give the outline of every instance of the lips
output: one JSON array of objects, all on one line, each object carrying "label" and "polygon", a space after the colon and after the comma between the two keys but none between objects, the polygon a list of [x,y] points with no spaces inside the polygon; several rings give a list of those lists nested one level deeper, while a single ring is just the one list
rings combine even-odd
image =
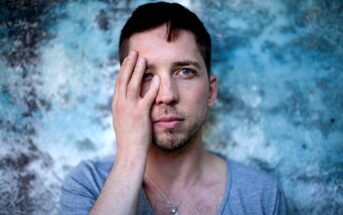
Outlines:
[{"label": "lips", "polygon": [[162,117],[157,120],[156,120],[153,122],[154,126],[162,128],[166,128],[170,129],[174,128],[179,127],[184,120],[184,119],[178,117],[172,116],[168,116],[166,117]]}]

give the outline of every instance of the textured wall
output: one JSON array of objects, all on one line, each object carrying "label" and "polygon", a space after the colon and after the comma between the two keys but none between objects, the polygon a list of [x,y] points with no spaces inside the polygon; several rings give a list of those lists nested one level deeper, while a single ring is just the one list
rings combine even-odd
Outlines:
[{"label": "textured wall", "polygon": [[[179,1],[198,13],[211,33],[214,45],[213,70],[220,80],[219,98],[213,112],[206,137],[209,147],[239,161],[271,173],[279,178],[285,191],[292,214],[338,214],[343,205],[343,121],[342,117],[343,103],[343,1],[314,0],[264,1],[254,0],[208,1]],[[133,8],[147,1],[111,1],[99,0],[69,1],[45,0],[25,1],[1,1],[0,14],[0,214],[56,214],[58,209],[59,187],[66,173],[82,159],[90,158],[95,159],[115,152],[110,107],[114,79],[119,67],[117,59],[117,42],[120,29]]]}]

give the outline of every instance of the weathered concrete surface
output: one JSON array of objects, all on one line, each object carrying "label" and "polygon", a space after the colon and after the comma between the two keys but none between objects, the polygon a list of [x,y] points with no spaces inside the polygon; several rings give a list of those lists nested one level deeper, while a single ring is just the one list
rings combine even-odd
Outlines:
[{"label": "weathered concrete surface", "polygon": [[[278,177],[285,191],[292,214],[338,214],[343,205],[343,123],[342,119],[343,101],[343,26],[342,1],[274,1],[241,0],[223,1],[210,0],[206,1],[180,1],[198,13],[212,34],[214,48],[213,59],[213,71],[220,79],[220,89],[218,101],[211,115],[206,140],[210,148],[234,159],[271,173]],[[56,214],[58,209],[59,187],[66,173],[82,159],[94,159],[115,152],[110,106],[115,76],[118,70],[117,43],[120,29],[132,9],[144,1],[45,1],[41,0],[29,1],[2,1],[0,9],[0,214]]]}]

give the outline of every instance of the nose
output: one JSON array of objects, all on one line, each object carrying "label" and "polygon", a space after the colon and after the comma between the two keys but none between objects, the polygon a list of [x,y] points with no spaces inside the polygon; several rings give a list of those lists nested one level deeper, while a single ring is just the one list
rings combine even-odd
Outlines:
[{"label": "nose", "polygon": [[156,104],[161,105],[163,104],[168,105],[172,105],[176,104],[179,98],[178,97],[177,87],[175,82],[172,77],[160,77],[160,85],[158,93],[156,99]]}]

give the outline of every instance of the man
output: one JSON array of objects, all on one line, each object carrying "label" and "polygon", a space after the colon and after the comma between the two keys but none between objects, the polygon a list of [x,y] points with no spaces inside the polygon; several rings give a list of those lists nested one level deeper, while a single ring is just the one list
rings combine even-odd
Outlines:
[{"label": "man", "polygon": [[202,141],[202,127],[206,119],[209,108],[214,104],[217,94],[217,78],[210,75],[211,43],[210,36],[197,16],[182,6],[177,4],[159,2],[143,5],[136,9],[122,30],[119,46],[121,67],[116,82],[112,106],[114,130],[116,134],[117,152],[114,159],[95,162],[89,161],[81,163],[69,176],[62,186],[61,207],[61,214],[197,214],[285,214],[285,200],[276,180],[265,174],[250,169],[205,150]]}]

